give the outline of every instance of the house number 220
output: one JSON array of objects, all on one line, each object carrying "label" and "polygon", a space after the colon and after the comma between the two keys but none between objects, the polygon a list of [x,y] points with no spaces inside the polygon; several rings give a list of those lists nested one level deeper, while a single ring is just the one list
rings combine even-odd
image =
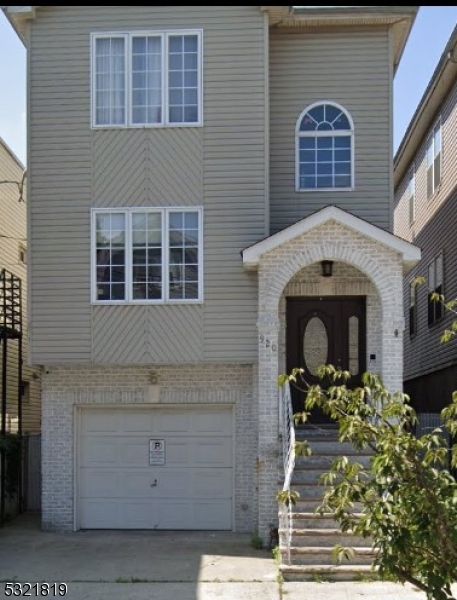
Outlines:
[{"label": "house number 220", "polygon": [[272,344],[270,340],[262,335],[261,337],[260,335],[260,342],[263,343],[264,341],[266,349],[267,348],[271,348],[272,352],[276,352],[277,348],[276,344]]}]

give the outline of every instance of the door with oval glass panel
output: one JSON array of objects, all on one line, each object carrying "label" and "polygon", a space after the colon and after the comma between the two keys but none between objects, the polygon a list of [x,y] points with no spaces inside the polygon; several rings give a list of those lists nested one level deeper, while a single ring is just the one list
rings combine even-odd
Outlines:
[{"label": "door with oval glass panel", "polygon": [[[351,377],[347,384],[350,389],[361,385],[361,376],[366,369],[366,304],[365,297],[344,297],[287,298],[286,350],[288,374],[295,367],[304,368],[303,377],[308,384],[319,384],[323,387],[329,386],[332,382],[319,379],[317,372],[318,365],[332,364],[350,372]],[[304,393],[291,386],[293,413],[304,411]],[[314,409],[308,422],[318,424],[330,424],[332,420],[318,409]]]}]

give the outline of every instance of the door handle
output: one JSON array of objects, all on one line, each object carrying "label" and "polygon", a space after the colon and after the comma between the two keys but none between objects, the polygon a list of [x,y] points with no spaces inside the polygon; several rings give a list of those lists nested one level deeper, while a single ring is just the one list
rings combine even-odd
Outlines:
[{"label": "door handle", "polygon": [[150,487],[157,487],[158,483],[156,478],[153,483],[151,483]]}]

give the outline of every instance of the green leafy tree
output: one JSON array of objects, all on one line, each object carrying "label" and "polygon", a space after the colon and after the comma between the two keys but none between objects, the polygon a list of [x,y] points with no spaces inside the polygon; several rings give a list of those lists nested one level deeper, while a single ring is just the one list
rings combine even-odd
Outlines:
[{"label": "green leafy tree", "polygon": [[[362,387],[351,390],[345,385],[351,374],[329,365],[320,368],[319,375],[333,384],[325,389],[318,385],[308,386],[302,379],[302,369],[294,369],[290,375],[281,376],[280,385],[287,381],[304,389],[305,410],[296,417],[305,422],[310,411],[317,406],[337,423],[340,442],[349,441],[358,450],[368,450],[373,454],[368,468],[356,460],[341,456],[334,461],[322,481],[327,487],[319,512],[333,512],[343,531],[371,539],[373,546],[378,552],[375,564],[381,577],[401,582],[409,582],[426,592],[428,599],[452,600],[451,583],[457,580],[457,484],[448,467],[457,465],[457,446],[449,456],[445,433],[457,434],[457,393],[454,393],[453,402],[441,412],[444,426],[418,438],[413,434],[417,418],[407,395],[399,392],[392,394],[384,387],[379,375],[364,373]],[[335,553],[340,559],[352,557],[352,549],[336,546]],[[297,452],[309,455],[309,447],[306,442],[303,448],[297,447]],[[280,498],[280,500],[294,502],[295,498]]]}]

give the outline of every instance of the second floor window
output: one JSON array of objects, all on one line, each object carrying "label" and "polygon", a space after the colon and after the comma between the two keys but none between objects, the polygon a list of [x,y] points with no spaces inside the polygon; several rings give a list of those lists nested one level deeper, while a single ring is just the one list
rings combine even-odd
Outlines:
[{"label": "second floor window", "polygon": [[441,120],[438,120],[429,136],[427,140],[426,154],[427,168],[427,197],[431,197],[433,195],[439,184],[441,179],[441,148],[442,144],[441,137]]},{"label": "second floor window", "polygon": [[408,183],[406,192],[407,196],[409,217],[409,225],[413,224],[415,220],[415,169],[414,164],[409,171],[408,176]]},{"label": "second floor window", "polygon": [[332,190],[353,189],[353,143],[354,129],[351,117],[345,109],[334,103],[324,102],[309,106],[299,117],[296,127],[296,191]]},{"label": "second floor window", "polygon": [[92,109],[94,127],[201,125],[202,119],[201,58],[201,31],[186,31],[185,32],[112,34],[94,34],[92,41]]},{"label": "second floor window", "polygon": [[410,282],[410,297],[409,320],[409,333],[412,338],[417,332],[417,286],[414,282]]},{"label": "second floor window", "polygon": [[444,276],[443,265],[443,253],[441,252],[429,263],[428,270],[428,289],[429,293],[428,298],[428,325],[431,326],[443,316],[443,305],[441,301],[433,300],[431,295],[435,293],[441,295],[444,293],[443,288],[443,280]]},{"label": "second floor window", "polygon": [[189,302],[202,301],[202,269],[201,210],[197,209],[154,208],[132,209],[102,209],[93,211],[93,302],[110,303]]}]

